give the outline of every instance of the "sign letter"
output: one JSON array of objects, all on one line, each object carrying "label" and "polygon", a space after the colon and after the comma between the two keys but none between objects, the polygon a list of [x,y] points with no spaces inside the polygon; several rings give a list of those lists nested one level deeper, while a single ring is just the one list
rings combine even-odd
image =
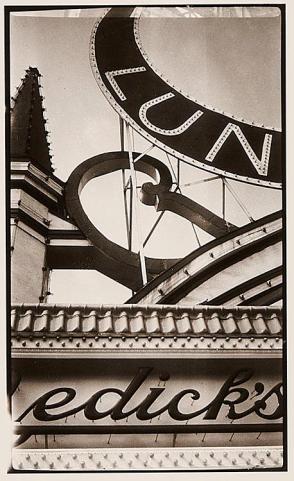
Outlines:
[{"label": "sign letter", "polygon": [[125,102],[126,98],[122,91],[119,87],[117,83],[114,78],[116,76],[134,73],[137,73],[146,71],[145,67],[138,67],[134,68],[124,69],[119,70],[111,71],[105,73],[106,76],[113,89],[121,100]]},{"label": "sign letter", "polygon": [[261,159],[258,158],[244,135],[240,127],[234,124],[230,123],[225,127],[222,133],[213,146],[207,155],[205,160],[212,162],[223,145],[226,140],[232,132],[234,132],[241,144],[246,153],[256,170],[259,175],[266,176],[268,172],[268,167],[270,155],[272,139],[272,134],[265,134],[262,151]]},{"label": "sign letter", "polygon": [[163,95],[155,98],[143,104],[140,108],[139,112],[139,116],[142,122],[148,129],[161,134],[171,136],[178,135],[182,133],[190,127],[194,123],[203,115],[202,111],[198,110],[182,124],[176,128],[172,129],[163,129],[156,126],[150,122],[147,118],[147,111],[153,106],[176,96],[170,92]]}]

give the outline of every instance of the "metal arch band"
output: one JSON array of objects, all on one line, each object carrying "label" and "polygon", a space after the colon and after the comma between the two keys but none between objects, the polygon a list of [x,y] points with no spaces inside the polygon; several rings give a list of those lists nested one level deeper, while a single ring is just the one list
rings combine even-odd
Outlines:
[{"label": "metal arch band", "polygon": [[94,76],[104,95],[121,117],[125,119],[137,132],[162,149],[179,159],[208,171],[252,184],[274,188],[281,188],[282,176],[282,133],[272,128],[250,124],[193,100],[168,83],[153,67],[141,46],[135,18],[128,18],[134,8],[121,8],[119,13],[112,8],[106,16],[98,21],[94,27],[91,38],[90,60]]},{"label": "metal arch band", "polygon": [[[65,200],[67,212],[84,235],[97,249],[101,271],[112,278],[132,289],[136,290],[142,286],[139,255],[119,245],[108,239],[93,225],[84,211],[80,199],[80,194],[83,188],[91,179],[123,169],[129,169],[129,161],[128,152],[112,152],[95,156],[83,162],[72,172],[65,186]],[[159,184],[154,184],[150,182],[143,184],[141,191],[143,204],[156,206],[157,211],[168,210],[182,216],[203,229],[215,237],[219,237],[237,228],[233,225],[228,223],[202,206],[181,194],[170,191],[172,180],[169,170],[163,163],[148,155],[144,156],[134,164],[136,170],[147,174],[156,180],[159,174]],[[146,258],[147,271],[149,280],[174,264],[179,259],[162,259]],[[134,159],[139,156],[138,152],[134,154]]]}]

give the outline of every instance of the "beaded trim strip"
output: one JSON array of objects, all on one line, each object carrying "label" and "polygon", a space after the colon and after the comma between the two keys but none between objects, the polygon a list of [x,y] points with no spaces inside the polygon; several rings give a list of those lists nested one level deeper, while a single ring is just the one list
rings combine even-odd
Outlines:
[{"label": "beaded trim strip", "polygon": [[210,448],[150,448],[137,449],[133,448],[83,449],[14,449],[12,456],[12,465],[15,470],[28,470],[35,471],[39,470],[54,471],[86,470],[95,471],[105,470],[109,471],[118,470],[122,471],[137,470],[200,470],[244,469],[248,470],[254,468],[281,468],[283,464],[283,451],[281,447],[274,446],[264,447],[256,446],[252,447],[220,448],[216,447]]}]

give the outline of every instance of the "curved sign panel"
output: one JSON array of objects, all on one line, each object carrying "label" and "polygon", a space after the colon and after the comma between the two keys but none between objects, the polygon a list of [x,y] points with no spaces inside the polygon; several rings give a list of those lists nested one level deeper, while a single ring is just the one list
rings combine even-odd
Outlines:
[{"label": "curved sign panel", "polygon": [[281,153],[281,144],[282,134],[274,129],[247,123],[229,116],[217,110],[198,103],[171,85],[154,71],[140,41],[139,30],[139,18],[130,18],[131,8],[121,8],[119,12],[112,8],[106,16],[97,22],[92,32],[90,58],[94,75],[104,94],[120,116],[133,126],[135,130],[157,146],[179,159],[208,171],[253,184],[280,189],[282,180]]}]

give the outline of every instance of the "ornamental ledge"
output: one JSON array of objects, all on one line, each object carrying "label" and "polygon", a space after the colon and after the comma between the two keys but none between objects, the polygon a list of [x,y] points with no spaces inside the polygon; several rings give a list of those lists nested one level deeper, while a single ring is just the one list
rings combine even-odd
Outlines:
[{"label": "ornamental ledge", "polygon": [[174,470],[195,471],[233,469],[239,470],[283,468],[283,449],[278,446],[267,447],[207,448],[180,448],[162,449],[158,448],[152,449],[147,448],[139,449],[131,448],[123,449],[64,449],[60,450],[50,449],[43,450],[25,449],[14,449],[12,453],[12,465],[15,470],[20,471],[24,470],[35,471],[129,471],[133,470],[146,471]]},{"label": "ornamental ledge", "polygon": [[283,345],[283,339],[280,337],[215,337],[183,337],[168,337],[164,336],[158,337],[124,336],[120,337],[112,336],[105,337],[99,336],[92,337],[88,336],[48,336],[34,337],[22,334],[11,340],[12,353],[23,352],[47,352],[62,351],[63,353],[82,352],[100,353],[103,352],[111,352],[115,354],[126,352],[179,353],[187,353],[195,355],[208,351],[212,354],[219,354],[231,352],[257,352],[264,351],[268,353],[277,352],[281,352]]}]

